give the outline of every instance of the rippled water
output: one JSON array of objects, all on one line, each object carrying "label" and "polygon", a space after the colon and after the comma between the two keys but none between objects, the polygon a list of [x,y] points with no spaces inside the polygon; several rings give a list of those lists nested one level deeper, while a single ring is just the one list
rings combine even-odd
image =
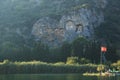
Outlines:
[{"label": "rippled water", "polygon": [[[80,74],[11,74],[7,75],[0,75],[0,80],[101,80],[100,77],[92,77],[88,76],[90,77],[83,76]],[[115,80],[120,80],[120,77],[116,77],[117,78],[115,79],[115,77],[106,77],[102,77],[102,80]]]}]

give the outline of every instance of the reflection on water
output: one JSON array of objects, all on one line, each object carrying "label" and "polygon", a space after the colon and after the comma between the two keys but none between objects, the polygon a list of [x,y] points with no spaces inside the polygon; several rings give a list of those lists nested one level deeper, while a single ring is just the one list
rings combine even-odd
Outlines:
[{"label": "reflection on water", "polygon": [[[112,77],[101,77],[103,78],[97,77],[87,77],[83,76],[80,74],[14,74],[16,75],[12,74],[8,74],[10,75],[0,75],[0,80],[115,80],[114,76]],[[119,77],[117,77],[118,78],[119,78],[119,79],[117,79],[116,79],[117,80],[120,80],[120,79]]]}]

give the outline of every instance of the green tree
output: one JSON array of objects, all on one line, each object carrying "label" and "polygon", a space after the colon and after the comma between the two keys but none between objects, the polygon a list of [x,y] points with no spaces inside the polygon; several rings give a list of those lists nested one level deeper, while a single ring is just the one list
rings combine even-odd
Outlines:
[{"label": "green tree", "polygon": [[85,51],[86,53],[86,47],[88,46],[88,42],[87,39],[83,38],[84,37],[80,37],[78,38],[75,40],[74,40],[72,44],[73,56],[77,56],[81,58],[86,56]]},{"label": "green tree", "polygon": [[60,56],[62,61],[66,61],[67,57],[70,57],[71,55],[71,44],[66,42],[64,43],[63,44],[60,49]]},{"label": "green tree", "polygon": [[46,60],[48,56],[46,55],[49,54],[49,48],[40,42],[35,42],[34,46],[33,47],[32,53],[33,59],[38,60],[42,60],[42,61]]}]

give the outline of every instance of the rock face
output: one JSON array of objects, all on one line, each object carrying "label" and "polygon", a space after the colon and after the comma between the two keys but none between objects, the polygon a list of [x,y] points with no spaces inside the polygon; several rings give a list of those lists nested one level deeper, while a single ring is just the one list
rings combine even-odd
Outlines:
[{"label": "rock face", "polygon": [[[94,28],[98,26],[103,22],[104,22],[104,16],[102,11],[100,10],[96,10],[96,9],[94,5],[94,7],[90,7],[86,4],[83,4],[81,8],[75,9],[71,11],[69,11],[66,13],[62,15],[61,16],[59,20],[58,20],[54,18],[49,17],[45,17],[40,19],[33,25],[32,34],[33,35],[35,36],[36,40],[39,40],[44,43],[50,46],[55,47],[62,45],[62,43],[66,41],[70,42],[74,40],[76,38],[81,36],[86,38],[89,39],[93,39],[94,37]],[[106,3],[105,0],[100,0],[103,1],[100,5],[99,0],[98,1],[97,3],[95,0],[96,5],[97,5],[96,7],[103,8],[104,8]],[[99,2],[99,6],[98,4]]]}]

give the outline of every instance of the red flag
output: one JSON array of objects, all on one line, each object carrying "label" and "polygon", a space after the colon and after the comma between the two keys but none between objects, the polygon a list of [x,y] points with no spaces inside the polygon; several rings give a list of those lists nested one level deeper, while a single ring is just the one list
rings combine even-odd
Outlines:
[{"label": "red flag", "polygon": [[107,50],[107,48],[103,46],[102,45],[101,50],[102,52],[106,52]]}]

